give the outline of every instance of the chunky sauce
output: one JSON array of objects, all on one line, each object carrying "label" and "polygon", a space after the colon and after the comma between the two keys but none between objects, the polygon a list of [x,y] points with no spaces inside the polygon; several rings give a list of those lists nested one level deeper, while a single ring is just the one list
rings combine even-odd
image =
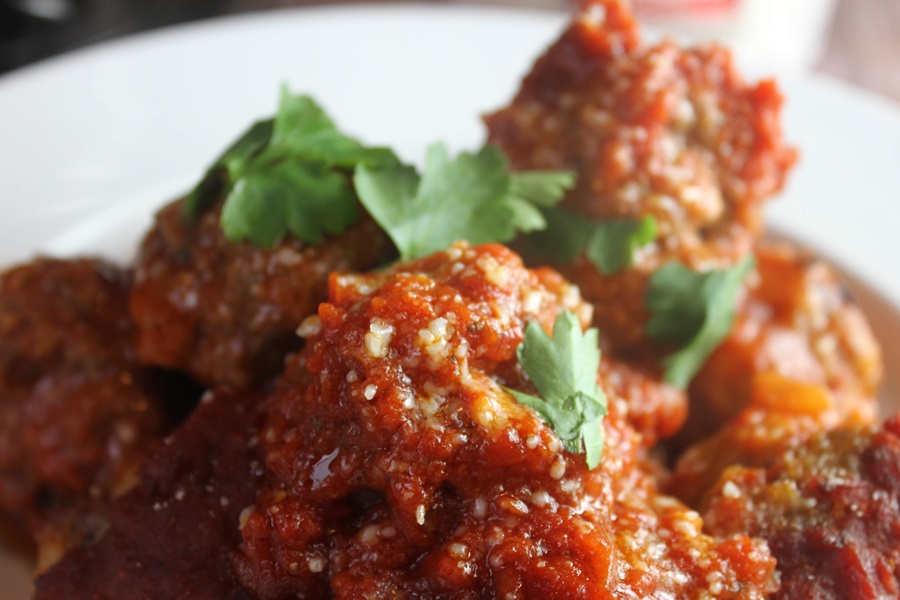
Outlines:
[{"label": "chunky sauce", "polygon": [[583,456],[569,454],[533,411],[517,403],[499,384],[529,389],[516,365],[514,352],[530,319],[548,328],[564,308],[590,316],[574,289],[550,271],[528,272],[514,254],[499,246],[459,247],[373,276],[333,276],[329,301],[302,326],[311,332],[306,349],[290,363],[271,406],[262,437],[269,483],[242,527],[245,549],[238,562],[244,584],[264,598],[288,598],[294,589],[311,590],[311,598],[330,590],[339,598],[603,598],[616,589],[616,597],[726,596],[740,589],[745,598],[760,598],[775,588],[774,565],[763,543],[738,535],[717,541],[702,534],[700,516],[672,498],[661,495],[641,463],[645,458],[635,432],[623,421],[624,402],[615,397],[606,424],[606,458],[595,472],[587,470]]}]

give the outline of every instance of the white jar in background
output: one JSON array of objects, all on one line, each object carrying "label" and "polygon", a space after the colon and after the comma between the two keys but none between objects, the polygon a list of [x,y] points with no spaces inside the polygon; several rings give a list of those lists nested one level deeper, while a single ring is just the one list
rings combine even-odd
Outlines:
[{"label": "white jar in background", "polygon": [[635,11],[643,23],[664,35],[672,35],[684,42],[720,41],[733,49],[742,62],[782,70],[809,66],[820,57],[836,0],[632,0]]}]

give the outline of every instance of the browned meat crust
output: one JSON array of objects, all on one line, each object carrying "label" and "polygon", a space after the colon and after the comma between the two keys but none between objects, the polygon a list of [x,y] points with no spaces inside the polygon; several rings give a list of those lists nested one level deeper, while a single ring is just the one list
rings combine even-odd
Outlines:
[{"label": "browned meat crust", "polygon": [[89,540],[104,530],[104,505],[134,482],[133,474],[148,442],[161,434],[167,424],[164,402],[154,377],[133,362],[132,328],[126,308],[130,274],[102,261],[40,259],[4,273],[0,279],[0,505],[22,520],[39,544],[39,569],[49,565],[68,548]]},{"label": "browned meat crust", "polygon": [[287,239],[270,250],[249,244],[228,242],[219,225],[220,204],[202,214],[196,224],[186,221],[180,200],[165,207],[158,213],[155,225],[144,239],[135,268],[135,282],[129,305],[138,332],[137,353],[142,362],[184,371],[208,386],[223,385],[245,387],[279,374],[285,355],[301,346],[295,330],[304,318],[314,313],[319,302],[325,298],[328,275],[332,272],[373,268],[393,256],[390,240],[370,221],[363,221],[338,236],[327,239],[320,245],[312,248],[294,239]]},{"label": "browned meat crust", "polygon": [[707,496],[704,510],[709,531],[721,535],[744,533],[764,538],[778,560],[781,588],[774,599],[811,598],[842,600],[869,600],[900,597],[900,423],[900,417],[894,417],[879,429],[854,428],[817,434],[806,442],[794,446],[765,468],[734,467],[728,470]]}]

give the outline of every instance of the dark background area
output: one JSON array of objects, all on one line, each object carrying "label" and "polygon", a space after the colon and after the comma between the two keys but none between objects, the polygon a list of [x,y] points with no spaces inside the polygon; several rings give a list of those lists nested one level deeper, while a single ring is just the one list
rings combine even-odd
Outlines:
[{"label": "dark background area", "polygon": [[228,0],[0,0],[0,74],[40,59],[62,52],[134,32],[146,30],[181,22],[205,18],[226,12],[233,3]]},{"label": "dark background area", "polygon": [[[131,33],[222,15],[258,10],[327,3],[326,0],[0,0],[0,74],[56,54]],[[900,101],[900,0],[839,0],[825,51],[816,68]],[[561,9],[574,7],[576,0],[487,0],[492,4],[509,4]]]}]

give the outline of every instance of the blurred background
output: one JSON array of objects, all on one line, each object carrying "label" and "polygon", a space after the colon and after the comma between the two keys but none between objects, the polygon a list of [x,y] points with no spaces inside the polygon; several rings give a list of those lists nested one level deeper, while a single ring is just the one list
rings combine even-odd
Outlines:
[{"label": "blurred background", "polygon": [[[739,56],[749,56],[780,67],[810,68],[827,73],[900,101],[900,4],[900,0],[631,0],[644,20],[660,29],[688,39],[718,38],[736,48]],[[178,23],[245,12],[326,3],[322,0],[0,0],[0,75],[50,56],[124,35]],[[490,0],[490,4],[502,4],[571,11],[577,0]]]}]

